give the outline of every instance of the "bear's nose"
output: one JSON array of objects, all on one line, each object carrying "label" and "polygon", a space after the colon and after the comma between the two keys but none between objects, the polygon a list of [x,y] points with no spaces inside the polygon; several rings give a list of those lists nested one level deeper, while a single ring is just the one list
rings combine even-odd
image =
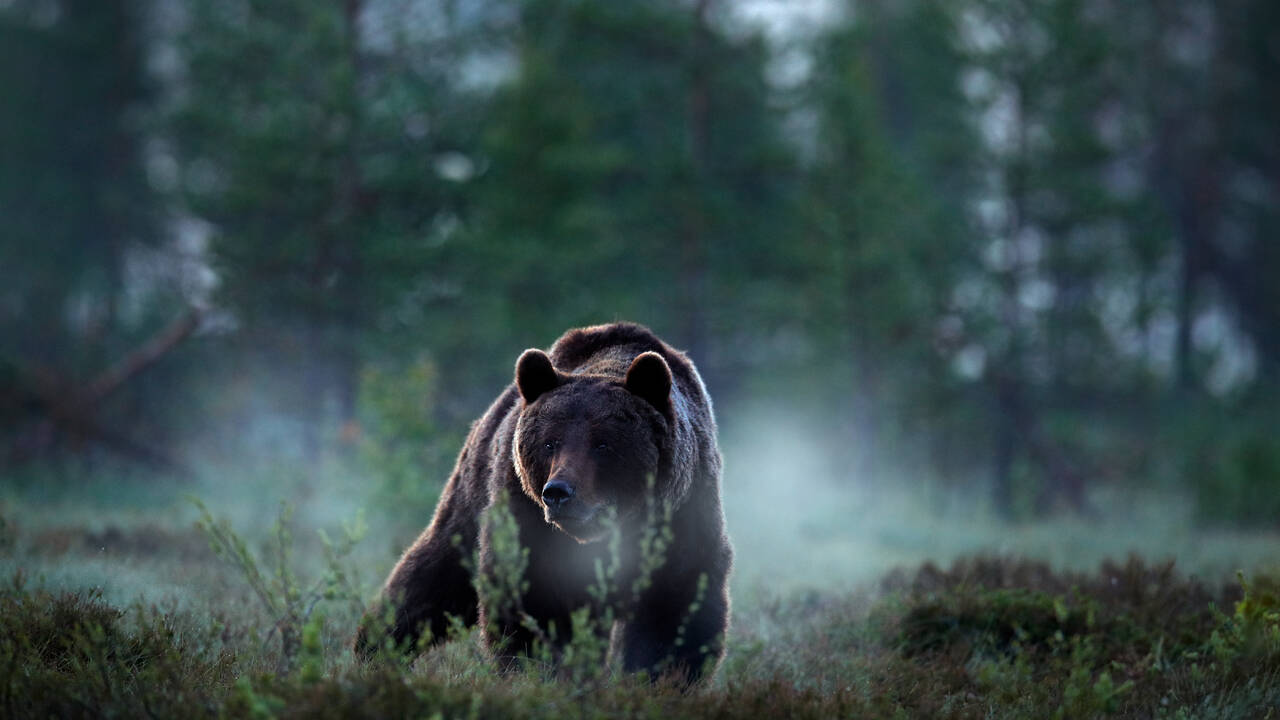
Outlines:
[{"label": "bear's nose", "polygon": [[545,504],[549,507],[557,507],[564,504],[573,496],[574,492],[571,486],[567,483],[561,480],[553,479],[545,484],[542,490],[542,498]]}]

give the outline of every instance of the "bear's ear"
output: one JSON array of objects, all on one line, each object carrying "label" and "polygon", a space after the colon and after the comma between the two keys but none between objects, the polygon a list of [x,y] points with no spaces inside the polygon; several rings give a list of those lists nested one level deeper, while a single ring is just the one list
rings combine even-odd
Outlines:
[{"label": "bear's ear", "polygon": [[515,381],[521,395],[526,403],[531,403],[544,393],[557,387],[560,383],[560,379],[549,358],[543,351],[536,349],[528,349],[522,353],[516,364],[516,370]]},{"label": "bear's ear", "polygon": [[627,371],[625,385],[629,391],[647,401],[665,415],[669,415],[671,407],[670,398],[672,379],[670,368],[660,354],[648,350],[636,357]]}]

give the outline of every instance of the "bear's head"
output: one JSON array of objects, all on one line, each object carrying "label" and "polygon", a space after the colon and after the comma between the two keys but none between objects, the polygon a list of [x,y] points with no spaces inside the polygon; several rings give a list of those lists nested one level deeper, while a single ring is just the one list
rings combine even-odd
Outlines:
[{"label": "bear's head", "polygon": [[662,355],[647,351],[634,358],[622,379],[610,375],[568,374],[557,371],[546,354],[533,348],[524,352],[517,362],[515,380],[523,402],[516,427],[513,457],[525,493],[542,507],[545,520],[582,543],[600,540],[608,534],[610,518],[623,523],[643,512],[653,481],[657,481],[672,410],[672,373]]}]

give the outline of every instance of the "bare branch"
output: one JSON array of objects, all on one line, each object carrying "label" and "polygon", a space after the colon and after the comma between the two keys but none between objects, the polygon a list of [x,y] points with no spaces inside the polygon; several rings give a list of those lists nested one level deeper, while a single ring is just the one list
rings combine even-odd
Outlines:
[{"label": "bare branch", "polygon": [[144,370],[187,338],[198,326],[202,316],[201,311],[193,308],[186,314],[176,319],[142,345],[118,361],[88,384],[78,398],[86,406],[95,404],[117,389],[135,375]]}]

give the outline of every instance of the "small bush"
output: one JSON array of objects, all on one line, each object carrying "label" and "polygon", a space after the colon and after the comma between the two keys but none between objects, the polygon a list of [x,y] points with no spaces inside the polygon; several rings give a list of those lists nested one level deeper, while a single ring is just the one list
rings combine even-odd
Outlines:
[{"label": "small bush", "polygon": [[361,372],[359,399],[360,425],[346,430],[358,447],[360,460],[378,481],[372,497],[384,515],[407,527],[420,526],[422,517],[429,517],[439,498],[461,439],[441,431],[433,417],[433,405],[437,392],[438,370],[429,358],[421,358],[405,367],[368,366]]},{"label": "small bush", "polygon": [[19,575],[0,594],[0,666],[5,668],[0,705],[6,717],[97,717],[107,713],[120,716],[212,717],[219,698],[232,683],[234,654],[219,643],[213,625],[203,627],[192,619],[141,608],[129,613],[106,605],[95,592],[54,594],[26,591]]},{"label": "small bush", "polygon": [[362,518],[358,516],[354,523],[344,528],[342,539],[332,542],[322,529],[318,533],[324,549],[326,571],[309,584],[300,580],[293,563],[292,509],[284,502],[272,531],[272,542],[261,558],[250,550],[246,542],[224,521],[215,520],[206,506],[197,499],[193,501],[200,511],[199,527],[206,533],[213,551],[233,564],[241,573],[249,587],[272,619],[273,625],[267,634],[279,633],[280,649],[276,668],[278,673],[289,674],[297,667],[298,657],[302,654],[303,674],[314,681],[323,663],[319,648],[319,632],[324,622],[323,615],[317,611],[322,602],[345,609],[350,618],[358,617],[362,609],[363,593],[353,582],[344,562],[365,533]]},{"label": "small bush", "polygon": [[[956,699],[971,698],[1004,710],[996,716],[1031,717],[1050,715],[1056,717],[1149,716],[1153,708],[1191,707],[1217,692],[1219,700],[1259,712],[1280,702],[1280,604],[1276,600],[1274,577],[1260,576],[1250,585],[1230,585],[1214,593],[1200,583],[1177,576],[1171,563],[1151,566],[1132,556],[1125,564],[1106,563],[1095,575],[1053,573],[1041,563],[982,558],[961,561],[946,572],[928,564],[910,578],[900,573],[885,583],[896,591],[872,613],[886,629],[885,642],[919,667],[964,666],[966,673],[935,673],[932,692],[921,694],[917,710],[960,712],[964,717],[976,704]],[[1218,608],[1235,606],[1234,615],[1225,616]]]},{"label": "small bush", "polygon": [[1274,426],[1264,429],[1256,429],[1228,439],[1219,446],[1203,448],[1191,468],[1190,482],[1195,489],[1201,518],[1208,523],[1280,528],[1280,441],[1276,440]]}]

